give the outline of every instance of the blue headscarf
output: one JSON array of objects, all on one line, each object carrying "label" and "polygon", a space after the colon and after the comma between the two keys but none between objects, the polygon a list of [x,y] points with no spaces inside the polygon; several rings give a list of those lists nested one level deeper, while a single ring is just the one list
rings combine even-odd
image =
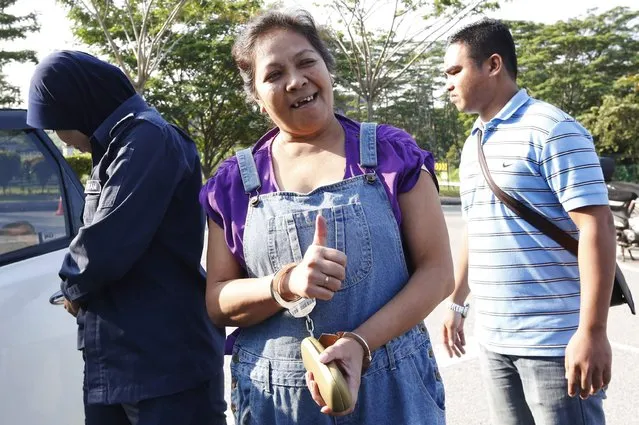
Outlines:
[{"label": "blue headscarf", "polygon": [[119,106],[136,93],[130,81],[120,69],[89,54],[77,51],[59,51],[49,55],[38,64],[30,83],[27,114],[27,124],[35,128],[55,130],[77,130],[90,137],[95,131]]}]

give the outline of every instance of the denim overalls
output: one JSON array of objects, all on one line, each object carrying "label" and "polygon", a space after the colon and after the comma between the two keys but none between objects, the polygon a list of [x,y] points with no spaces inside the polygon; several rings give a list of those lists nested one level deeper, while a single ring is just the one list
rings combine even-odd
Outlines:
[{"label": "denim overalls", "polygon": [[[244,234],[244,253],[249,277],[259,277],[272,274],[288,263],[301,261],[306,250],[313,240],[316,217],[320,212],[327,222],[327,245],[347,254],[346,280],[331,301],[318,301],[311,315],[315,326],[315,335],[355,329],[390,301],[407,282],[409,275],[403,252],[401,235],[384,187],[375,172],[377,164],[376,125],[363,123],[360,132],[360,163],[366,174],[318,188],[307,194],[288,192],[260,193],[260,180],[250,148],[239,152],[237,157],[244,187],[250,198]],[[363,376],[356,408],[352,414],[342,417],[333,417],[322,414],[306,386],[300,351],[300,341],[308,335],[304,319],[295,318],[283,310],[259,324],[242,329],[234,345],[231,364],[232,380],[232,407],[237,425],[330,424],[429,425],[444,424],[444,391],[427,331],[422,323],[373,352],[372,364]]]}]

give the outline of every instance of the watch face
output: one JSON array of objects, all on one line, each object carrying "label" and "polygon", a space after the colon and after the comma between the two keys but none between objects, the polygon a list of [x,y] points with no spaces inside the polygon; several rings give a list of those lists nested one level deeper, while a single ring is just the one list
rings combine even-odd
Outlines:
[{"label": "watch face", "polygon": [[463,306],[453,303],[451,303],[449,307],[451,310],[459,313],[465,318],[468,312],[469,308],[469,304],[466,304]]}]

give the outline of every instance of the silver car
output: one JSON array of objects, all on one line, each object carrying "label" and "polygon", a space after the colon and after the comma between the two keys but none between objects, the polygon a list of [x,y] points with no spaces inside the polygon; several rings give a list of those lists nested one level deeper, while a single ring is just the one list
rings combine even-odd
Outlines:
[{"label": "silver car", "polygon": [[26,125],[26,110],[0,110],[0,409],[3,425],[78,425],[84,422],[82,397],[83,364],[80,352],[76,348],[76,321],[59,305],[60,297],[52,297],[59,289],[60,279],[57,274],[67,248],[79,227],[84,198],[82,185],[53,142],[43,131],[30,128]]}]

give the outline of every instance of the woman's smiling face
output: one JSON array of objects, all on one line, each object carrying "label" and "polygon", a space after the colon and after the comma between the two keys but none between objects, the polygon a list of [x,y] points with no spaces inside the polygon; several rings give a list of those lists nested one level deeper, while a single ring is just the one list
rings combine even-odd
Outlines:
[{"label": "woman's smiling face", "polygon": [[305,37],[297,32],[285,29],[275,29],[261,36],[256,42],[254,51],[255,89],[258,104],[281,130],[295,137],[302,137],[316,133],[327,126],[333,118],[333,93],[331,77],[324,60]]}]

